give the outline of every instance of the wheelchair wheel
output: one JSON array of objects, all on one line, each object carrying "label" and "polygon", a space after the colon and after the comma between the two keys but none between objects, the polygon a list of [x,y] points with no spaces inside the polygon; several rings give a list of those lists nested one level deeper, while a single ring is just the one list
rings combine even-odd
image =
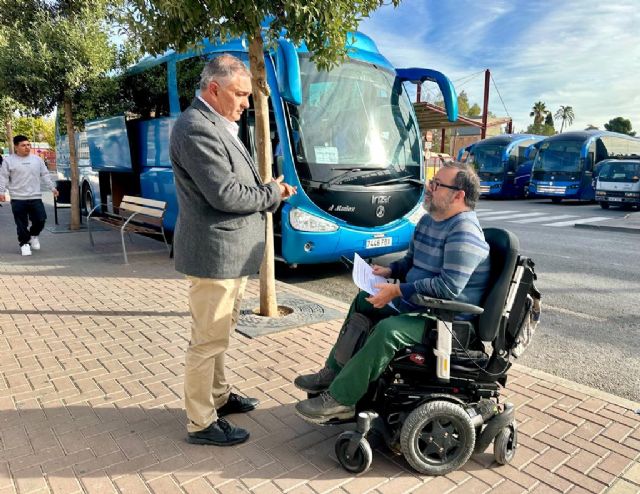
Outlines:
[{"label": "wheelchair wheel", "polygon": [[356,433],[351,431],[341,433],[335,444],[335,453],[341,465],[348,471],[352,473],[360,473],[369,469],[372,463],[373,455],[371,447],[367,439],[363,438],[359,441],[357,449],[353,455],[348,455],[348,450],[351,439]]},{"label": "wheelchair wheel", "polygon": [[415,409],[407,418],[402,427],[401,436],[401,443],[402,451],[409,464],[416,470],[421,473],[434,476],[443,475],[455,470],[465,464],[473,452],[475,441],[475,429],[467,412],[459,405],[444,401],[436,401],[426,403]]},{"label": "wheelchair wheel", "polygon": [[515,421],[502,429],[494,439],[494,455],[497,463],[502,465],[510,463],[514,457],[518,445],[517,438],[517,426]]}]

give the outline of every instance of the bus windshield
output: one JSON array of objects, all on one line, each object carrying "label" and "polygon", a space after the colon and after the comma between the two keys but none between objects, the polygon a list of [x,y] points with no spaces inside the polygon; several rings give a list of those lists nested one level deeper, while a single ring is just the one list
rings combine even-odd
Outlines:
[{"label": "bus windshield", "polygon": [[613,182],[630,182],[634,179],[640,177],[640,162],[611,162],[603,165],[598,175],[598,179],[602,181]]},{"label": "bus windshield", "polygon": [[303,100],[300,106],[289,105],[294,152],[297,164],[304,164],[299,171],[303,175],[308,172],[314,180],[327,180],[349,169],[359,171],[387,169],[390,174],[420,176],[420,148],[418,128],[412,114],[411,104],[400,82],[396,82],[395,74],[371,65],[355,61],[348,61],[328,72],[317,70],[315,64],[305,57],[300,57],[300,64],[303,92]]},{"label": "bus windshield", "polygon": [[580,149],[583,141],[559,140],[554,140],[549,142],[544,142],[540,146],[539,151],[535,159],[534,166],[535,170],[547,172],[575,172],[580,171]]},{"label": "bus windshield", "polygon": [[472,160],[475,165],[478,172],[498,173],[503,172],[503,162],[502,157],[504,150],[504,146],[476,146],[472,151]]}]

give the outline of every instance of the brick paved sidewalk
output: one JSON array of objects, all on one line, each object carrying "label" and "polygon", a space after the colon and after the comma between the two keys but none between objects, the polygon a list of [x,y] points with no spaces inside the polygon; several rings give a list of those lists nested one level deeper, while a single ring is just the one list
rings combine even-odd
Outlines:
[{"label": "brick paved sidewalk", "polygon": [[[122,265],[118,232],[98,232],[96,249],[90,249],[86,232],[62,234],[42,233],[42,250],[29,258],[18,257],[9,207],[0,209],[0,493],[60,492],[131,493],[224,492],[360,493],[445,492],[640,492],[640,417],[633,413],[640,405],[521,366],[514,366],[506,396],[517,405],[521,444],[512,465],[498,467],[490,453],[475,455],[462,470],[437,478],[419,476],[401,458],[375,451],[372,470],[357,477],[347,473],[339,465],[333,453],[334,441],[341,428],[312,426],[296,417],[292,405],[304,395],[292,385],[294,375],[320,367],[340,325],[339,319],[250,340],[235,334],[228,357],[229,378],[241,392],[262,399],[261,407],[250,414],[233,416],[232,421],[251,430],[250,442],[230,449],[186,444],[182,400],[182,370],[189,325],[186,282],[175,272],[160,243],[136,237],[128,266]],[[345,311],[346,305],[307,293],[323,303]],[[279,292],[298,292],[294,287],[278,283]],[[251,281],[247,296],[257,295],[257,282]]]}]

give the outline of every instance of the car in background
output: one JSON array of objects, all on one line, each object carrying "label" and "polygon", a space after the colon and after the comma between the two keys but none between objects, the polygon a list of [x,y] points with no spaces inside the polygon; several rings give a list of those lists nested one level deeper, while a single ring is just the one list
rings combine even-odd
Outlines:
[{"label": "car in background", "polygon": [[625,208],[640,207],[640,156],[635,155],[631,156],[623,157],[605,160],[600,163],[600,168],[596,180],[595,197],[601,208],[607,209],[612,205],[620,206]]}]

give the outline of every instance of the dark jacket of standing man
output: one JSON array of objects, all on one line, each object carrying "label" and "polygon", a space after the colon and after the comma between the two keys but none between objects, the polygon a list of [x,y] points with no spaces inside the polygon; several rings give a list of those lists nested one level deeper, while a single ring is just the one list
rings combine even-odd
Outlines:
[{"label": "dark jacket of standing man", "polygon": [[192,319],[191,340],[186,354],[185,377],[185,405],[188,421],[188,442],[200,444],[229,445],[244,442],[249,436],[248,431],[231,425],[223,416],[253,410],[259,401],[232,393],[225,377],[224,357],[228,347],[230,334],[235,328],[247,276],[258,271],[264,253],[265,233],[265,212],[274,212],[283,200],[295,193],[295,188],[282,182],[282,177],[264,185],[252,158],[238,137],[238,121],[249,104],[248,99],[252,89],[250,74],[242,61],[230,55],[223,55],[208,62],[201,75],[200,94],[178,119],[172,131],[170,149],[179,207],[179,212],[174,239],[175,268],[190,279],[189,302]]}]

